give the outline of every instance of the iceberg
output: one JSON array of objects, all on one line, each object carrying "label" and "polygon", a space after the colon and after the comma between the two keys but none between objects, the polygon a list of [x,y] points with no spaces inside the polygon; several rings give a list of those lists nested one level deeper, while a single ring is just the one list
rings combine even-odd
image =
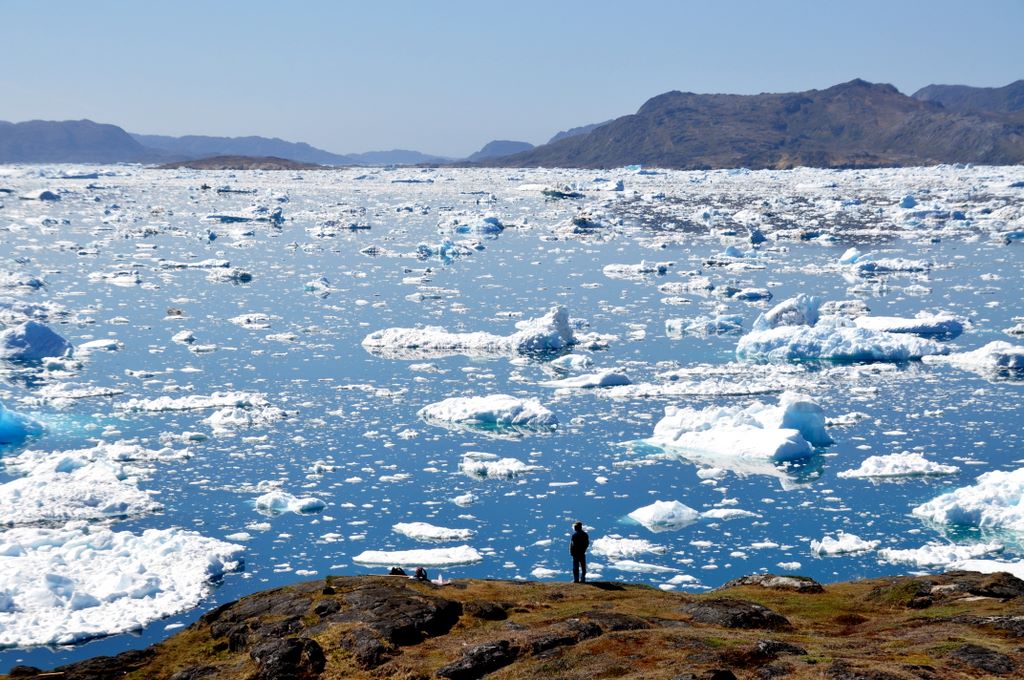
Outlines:
[{"label": "iceberg", "polygon": [[999,375],[1019,373],[1024,372],[1024,346],[1011,344],[1005,341],[993,341],[973,351],[950,354],[946,356],[930,356],[923,359],[928,363],[947,363],[960,368],[973,371],[984,375],[989,374]]},{"label": "iceberg", "polygon": [[907,549],[894,549],[884,548],[877,551],[879,559],[886,562],[898,564],[907,564],[917,567],[929,567],[944,566],[965,560],[975,559],[1002,552],[1005,547],[999,543],[982,543],[965,545],[930,543],[919,548]]},{"label": "iceberg", "polygon": [[437,526],[424,522],[412,522],[410,523],[397,523],[392,526],[393,531],[413,539],[426,542],[463,541],[469,539],[474,532],[468,529],[456,529]]},{"label": "iceberg", "polygon": [[606,277],[614,279],[641,279],[645,276],[650,275],[665,275],[669,268],[673,266],[674,262],[657,262],[651,263],[646,261],[642,261],[638,264],[608,264],[603,267],[602,272]]},{"label": "iceberg", "polygon": [[166,396],[159,397],[152,399],[131,399],[120,405],[121,409],[127,411],[144,411],[153,412],[187,410],[197,410],[213,408],[251,408],[269,405],[263,394],[246,392],[215,392],[210,395],[191,395],[177,398]]},{"label": "iceberg", "polygon": [[959,467],[941,464],[925,459],[922,453],[905,452],[887,455],[871,456],[865,459],[857,469],[841,471],[836,475],[841,478],[885,478],[915,476],[948,475],[958,472]]},{"label": "iceberg", "polygon": [[666,335],[673,338],[677,338],[687,334],[703,337],[714,335],[725,335],[742,331],[743,316],[738,314],[717,314],[713,316],[699,317],[692,319],[673,318],[665,320]]},{"label": "iceberg", "polygon": [[963,333],[964,329],[963,322],[949,314],[944,313],[932,314],[922,312],[911,318],[880,316],[861,316],[854,319],[854,323],[857,327],[875,331],[884,331],[890,333],[907,333],[925,337],[933,337],[943,339],[954,339]]},{"label": "iceberg", "polygon": [[624,373],[611,369],[598,372],[548,381],[539,382],[540,386],[558,388],[598,388],[631,385],[630,379]]},{"label": "iceberg", "polygon": [[679,449],[696,451],[712,457],[766,460],[776,462],[799,460],[813,455],[813,447],[830,445],[832,440],[825,430],[824,412],[819,405],[806,396],[788,392],[781,395],[777,407],[757,402],[745,408],[733,407],[711,407],[701,410],[671,406],[665,407],[665,416],[655,426],[653,436],[645,442],[666,449]]},{"label": "iceberg", "polygon": [[627,516],[653,532],[671,531],[680,529],[696,522],[702,516],[697,511],[677,501],[655,501],[653,504],[639,508],[629,513]]},{"label": "iceberg", "polygon": [[566,350],[578,342],[569,323],[568,313],[564,307],[555,306],[544,316],[516,323],[516,333],[505,336],[485,332],[451,333],[440,327],[430,326],[419,328],[392,328],[374,332],[364,338],[362,345],[368,352],[381,357],[402,359],[435,358],[457,355],[478,356],[482,357],[559,352]]},{"label": "iceberg", "polygon": [[427,422],[451,429],[469,429],[480,428],[496,432],[506,432],[543,431],[555,429],[558,422],[557,417],[536,399],[523,399],[509,395],[500,394],[478,397],[453,397],[425,406],[418,411],[417,415]]},{"label": "iceberg", "polygon": [[12,361],[40,361],[49,357],[62,357],[70,354],[72,350],[71,344],[65,339],[45,325],[33,320],[29,320],[19,325],[0,331],[0,358]]},{"label": "iceberg", "polygon": [[139,629],[156,620],[190,609],[205,597],[217,579],[240,568],[242,547],[179,529],[150,529],[137,534],[71,523],[60,529],[21,527],[0,532],[0,594],[5,606],[0,606],[0,648],[45,645],[63,645]]},{"label": "iceberg", "polygon": [[496,479],[511,479],[524,473],[542,469],[538,466],[530,465],[514,458],[500,458],[494,454],[482,452],[468,452],[463,455],[459,465],[459,471],[470,477]]},{"label": "iceberg", "polygon": [[29,437],[41,435],[43,431],[43,425],[30,417],[8,409],[0,402],[0,446],[14,444],[19,444]]},{"label": "iceberg", "polygon": [[607,536],[595,539],[591,544],[591,553],[614,560],[635,557],[642,554],[663,554],[667,552],[667,548],[658,544],[654,544],[644,539],[632,539]]},{"label": "iceberg", "polygon": [[873,551],[881,542],[877,540],[865,540],[856,535],[839,531],[836,537],[825,536],[820,540],[812,540],[809,545],[812,553],[821,556],[828,556]]},{"label": "iceberg", "polygon": [[974,485],[962,487],[941,495],[914,508],[911,514],[922,519],[942,524],[961,525],[985,528],[998,528],[1024,532],[1024,467],[1011,471],[992,471],[978,476]]},{"label": "iceberg", "polygon": [[784,300],[767,311],[759,315],[752,326],[753,331],[764,331],[783,326],[813,326],[819,321],[822,300],[818,297],[805,294],[798,294],[797,296]]},{"label": "iceberg", "polygon": [[439,567],[455,566],[473,564],[482,561],[483,557],[475,548],[465,545],[449,548],[419,549],[396,551],[364,551],[354,557],[353,562],[368,566],[408,566]]},{"label": "iceberg", "polygon": [[314,497],[297,497],[289,493],[279,490],[272,490],[257,497],[254,502],[256,510],[262,514],[270,516],[274,516],[289,512],[300,514],[314,514],[322,511],[327,505],[321,500]]}]

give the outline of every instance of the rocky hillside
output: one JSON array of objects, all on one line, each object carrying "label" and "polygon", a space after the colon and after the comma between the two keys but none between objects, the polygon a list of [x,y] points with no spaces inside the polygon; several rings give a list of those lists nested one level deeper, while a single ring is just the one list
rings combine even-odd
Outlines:
[{"label": "rocky hillside", "polygon": [[1005,86],[996,88],[988,88],[959,85],[929,85],[919,90],[912,95],[916,100],[939,103],[947,110],[959,112],[984,112],[1008,114],[1024,110],[1024,78]]},{"label": "rocky hillside", "polygon": [[18,123],[0,121],[0,163],[37,162],[78,162],[83,163],[148,162],[160,157],[159,152],[146,148],[121,128],[113,125],[95,123],[89,120],[69,121],[46,121],[37,120]]},{"label": "rocky hillside", "polygon": [[161,165],[158,169],[173,169],[184,168],[208,170],[292,170],[321,169],[325,166],[310,163],[306,163],[275,157],[232,156],[217,156],[193,160],[181,161]]},{"label": "rocky hillside", "polygon": [[496,158],[526,151],[533,149],[533,145],[527,142],[507,140],[493,140],[480,149],[464,159],[470,162],[476,162],[491,158]]},{"label": "rocky hillside", "polygon": [[736,95],[671,92],[649,99],[635,114],[621,117],[588,133],[556,141],[522,153],[484,163],[517,167],[613,167],[632,164],[681,169],[826,167],[879,167],[961,162],[988,164],[1014,164],[1024,162],[1024,116],[951,112],[941,105],[905,96],[891,86],[856,80],[823,90],[778,94]]},{"label": "rocky hillside", "polygon": [[466,580],[438,586],[401,577],[333,577],[256,594],[213,610],[188,629],[148,649],[94,659],[46,672],[26,667],[14,668],[10,678],[198,680],[202,678],[328,680],[344,678],[577,678],[696,679],[763,678],[825,678],[833,680],[910,680],[1024,676],[1024,582],[1006,574],[985,575],[962,571],[939,576],[879,579],[824,586],[800,577],[750,576],[699,596],[607,582],[582,584]]}]

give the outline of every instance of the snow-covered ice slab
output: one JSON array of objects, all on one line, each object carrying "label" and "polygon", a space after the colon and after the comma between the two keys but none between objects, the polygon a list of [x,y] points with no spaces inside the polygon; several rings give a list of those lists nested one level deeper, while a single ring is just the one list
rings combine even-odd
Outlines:
[{"label": "snow-covered ice slab", "polygon": [[629,517],[653,532],[674,531],[685,527],[698,521],[701,515],[695,510],[677,501],[655,501],[654,503],[637,509],[627,514]]},{"label": "snow-covered ice slab", "polygon": [[437,358],[455,355],[480,357],[546,353],[564,351],[578,342],[570,325],[568,313],[564,307],[556,306],[543,316],[516,323],[516,333],[505,336],[485,332],[451,333],[440,327],[432,326],[417,328],[392,328],[374,332],[364,338],[362,345],[369,353],[386,358],[405,359]]},{"label": "snow-covered ice slab", "polygon": [[912,512],[917,517],[937,523],[1024,531],[1024,467],[1011,471],[995,470],[978,476],[974,485],[962,487],[941,495],[914,508]]},{"label": "snow-covered ice slab", "polygon": [[269,403],[262,394],[246,392],[215,392],[210,395],[191,395],[183,397],[174,397],[164,396],[151,399],[132,399],[120,405],[121,409],[128,411],[146,411],[153,412],[187,410],[197,410],[213,408],[248,408],[265,406]]},{"label": "snow-covered ice slab", "polygon": [[500,394],[476,397],[453,397],[425,406],[416,414],[427,422],[451,429],[483,429],[499,432],[546,431],[554,429],[558,423],[557,416],[535,399],[523,399],[509,395]]},{"label": "snow-covered ice slab", "polygon": [[495,454],[480,452],[468,452],[463,455],[459,465],[459,471],[468,476],[483,479],[511,479],[528,472],[543,469],[538,466],[527,464],[518,459],[509,457],[501,458]]},{"label": "snow-covered ice slab", "polygon": [[839,472],[837,476],[841,478],[891,478],[898,477],[945,475],[957,473],[960,469],[955,466],[942,464],[927,460],[922,453],[908,452],[887,455],[871,456],[865,459],[858,468]]},{"label": "snow-covered ice slab", "polygon": [[257,511],[268,516],[274,516],[288,512],[299,514],[311,514],[321,512],[326,506],[325,502],[315,497],[297,497],[290,493],[280,490],[272,490],[257,497],[254,503]]},{"label": "snow-covered ice slab", "polygon": [[483,557],[476,549],[466,545],[448,548],[419,549],[396,551],[365,551],[354,557],[353,562],[368,566],[405,566],[442,567],[474,564],[482,561]]},{"label": "snow-covered ice slab", "polygon": [[652,543],[644,539],[621,538],[612,536],[604,536],[592,541],[590,550],[592,554],[615,560],[634,557],[644,554],[664,554],[668,549],[664,546]]},{"label": "snow-covered ice slab", "polygon": [[884,548],[877,551],[878,558],[889,563],[907,564],[919,567],[928,567],[943,566],[970,559],[975,559],[1002,552],[1005,547],[999,543],[981,543],[965,545],[930,543],[919,548],[905,549],[896,549]]},{"label": "snow-covered ice slab", "polygon": [[860,316],[854,319],[854,323],[857,327],[875,331],[883,331],[891,333],[907,333],[925,337],[931,337],[943,339],[953,339],[961,335],[964,330],[964,322],[947,313],[940,313],[932,314],[924,312],[909,318],[885,316]]},{"label": "snow-covered ice slab", "polygon": [[72,345],[64,338],[45,325],[34,320],[30,320],[13,327],[0,331],[0,359],[15,361],[38,361],[50,357],[61,357],[71,353]]},{"label": "snow-covered ice slab", "polygon": [[747,407],[711,407],[704,409],[665,407],[665,416],[655,426],[653,436],[646,442],[660,448],[689,450],[724,458],[746,458],[778,462],[804,459],[814,454],[813,446],[828,446],[833,441],[825,430],[825,418],[821,407],[809,398],[799,394],[785,393],[780,398],[778,406],[757,402]]},{"label": "snow-covered ice slab", "polygon": [[397,523],[392,526],[393,531],[418,541],[429,542],[464,541],[468,539],[473,535],[473,531],[469,529],[461,529],[442,527],[423,522],[412,522],[408,523]]},{"label": "snow-covered ice slab", "polygon": [[28,416],[8,409],[0,402],[0,445],[19,444],[29,437],[41,435],[44,429],[42,424]]},{"label": "snow-covered ice slab", "polygon": [[17,528],[0,532],[0,647],[70,644],[84,640],[141,629],[150,622],[193,608],[207,595],[213,582],[240,566],[242,547],[179,529],[147,530],[139,534],[71,524],[61,529]]},{"label": "snow-covered ice slab", "polygon": [[1024,372],[1024,346],[1016,345],[1003,341],[993,341],[975,350],[941,356],[925,357],[926,363],[947,363],[963,369],[970,370],[985,375],[994,375]]},{"label": "snow-covered ice slab", "polygon": [[825,536],[820,540],[811,540],[810,545],[811,552],[816,555],[827,556],[865,552],[873,550],[881,543],[877,540],[865,540],[854,534],[839,531],[836,537]]},{"label": "snow-covered ice slab", "polygon": [[568,389],[577,389],[600,388],[630,385],[631,381],[625,373],[612,369],[554,380],[540,382],[540,386]]}]

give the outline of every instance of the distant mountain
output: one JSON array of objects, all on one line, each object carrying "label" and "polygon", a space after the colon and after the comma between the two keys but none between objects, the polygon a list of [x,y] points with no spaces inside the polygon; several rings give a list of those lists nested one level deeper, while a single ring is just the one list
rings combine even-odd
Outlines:
[{"label": "distant mountain", "polygon": [[577,127],[556,133],[547,143],[549,144],[567,138],[586,134],[601,126],[613,121],[611,120]]},{"label": "distant mountain", "polygon": [[465,160],[472,162],[481,161],[485,159],[494,158],[531,150],[535,147],[528,142],[504,140],[495,140],[488,143],[478,151],[468,156]]},{"label": "distant mountain", "polygon": [[730,168],[853,167],[905,166],[953,162],[992,164],[1015,164],[1024,162],[1024,114],[974,114],[951,112],[936,103],[925,102],[903,95],[890,85],[872,84],[858,79],[823,90],[778,94],[736,95],[669,92],[648,100],[635,114],[621,117],[586,134],[562,139],[516,155],[483,161],[485,165],[520,167],[614,167],[633,164],[682,169]]},{"label": "distant mountain", "polygon": [[1024,78],[999,88],[987,88],[958,85],[929,85],[919,90],[912,95],[916,100],[941,103],[947,110],[965,113],[970,112],[1012,113],[1024,110]]},{"label": "distant mountain", "polygon": [[122,129],[113,125],[96,123],[90,120],[68,121],[48,121],[35,120],[19,123],[0,121],[0,163],[33,162],[77,162],[84,163],[147,162],[159,159],[163,154],[146,148]]},{"label": "distant mountain", "polygon": [[435,164],[450,162],[452,158],[431,155],[412,150],[395,149],[387,151],[373,151],[362,153],[347,154],[347,157],[351,159],[351,164],[376,166],[397,165]]},{"label": "distant mountain", "polygon": [[132,137],[143,146],[161,150],[175,156],[186,159],[197,159],[218,156],[272,157],[319,165],[350,165],[357,164],[353,157],[331,153],[302,142],[290,142],[279,139],[256,136],[236,137],[224,137],[193,135],[178,137],[159,135],[145,135],[132,133]]},{"label": "distant mountain", "polygon": [[183,168],[209,170],[293,170],[322,169],[326,166],[273,157],[231,156],[217,156],[206,158],[173,162],[159,166],[159,169],[176,169]]}]

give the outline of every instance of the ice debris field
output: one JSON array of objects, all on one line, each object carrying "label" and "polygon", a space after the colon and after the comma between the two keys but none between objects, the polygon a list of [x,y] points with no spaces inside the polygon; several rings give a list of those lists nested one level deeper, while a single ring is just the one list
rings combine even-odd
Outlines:
[{"label": "ice debris field", "polygon": [[577,518],[591,531],[591,578],[642,582],[666,589],[704,590],[750,572],[797,572],[823,581],[962,566],[1024,574],[1024,468],[1020,407],[1024,378],[1024,168],[958,167],[860,171],[713,172],[402,169],[272,172],[157,171],[130,166],[6,166],[0,177],[0,672],[18,663],[45,666],[148,644],[191,622],[204,610],[258,589],[331,574],[382,573],[391,566],[427,566],[435,577],[568,578],[567,534]]}]

